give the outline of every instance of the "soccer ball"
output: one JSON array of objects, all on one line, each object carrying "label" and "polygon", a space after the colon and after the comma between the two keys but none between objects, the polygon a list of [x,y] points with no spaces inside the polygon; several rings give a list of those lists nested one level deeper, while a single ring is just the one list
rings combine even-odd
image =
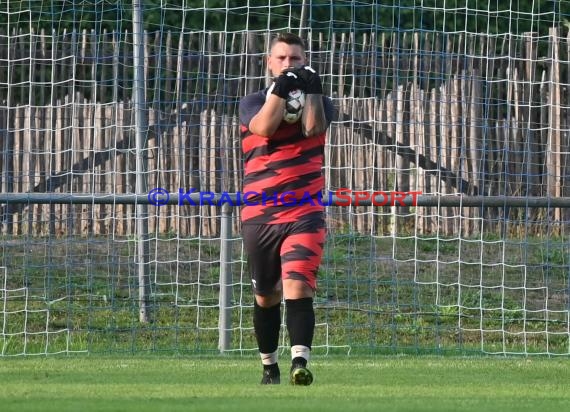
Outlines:
[{"label": "soccer ball", "polygon": [[302,90],[296,89],[290,91],[286,101],[286,104],[284,114],[284,121],[291,124],[296,122],[300,119],[305,103],[305,94]]},{"label": "soccer ball", "polygon": [[[296,122],[300,119],[305,103],[305,93],[299,89],[295,89],[290,91],[287,99],[283,117],[283,120],[288,123],[292,124]],[[266,98],[270,96],[272,90],[275,85],[275,82],[268,88]]]}]

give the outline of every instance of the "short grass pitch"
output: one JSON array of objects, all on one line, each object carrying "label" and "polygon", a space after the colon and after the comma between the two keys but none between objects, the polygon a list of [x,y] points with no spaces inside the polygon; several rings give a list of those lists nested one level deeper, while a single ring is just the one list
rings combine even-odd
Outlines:
[{"label": "short grass pitch", "polygon": [[[308,387],[294,387],[287,383],[276,386],[259,386],[261,374],[258,359],[253,357],[131,356],[97,356],[5,358],[0,361],[0,403],[2,411],[81,411],[153,411],[241,411],[245,412],[312,411],[341,412],[386,411],[517,411],[563,411],[570,405],[570,387],[568,359],[526,358],[468,358],[421,356],[334,357],[315,357],[310,365],[315,377],[315,383]],[[282,373],[287,371],[287,363],[282,356]]]}]

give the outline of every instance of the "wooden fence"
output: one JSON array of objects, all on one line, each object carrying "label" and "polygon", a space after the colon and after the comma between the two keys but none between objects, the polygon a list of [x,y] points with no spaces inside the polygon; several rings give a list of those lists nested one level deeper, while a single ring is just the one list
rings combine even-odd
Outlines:
[{"label": "wooden fence", "polygon": [[[325,172],[329,189],[346,188],[357,190],[416,190],[428,194],[455,194],[522,196],[570,196],[570,38],[561,38],[554,28],[546,40],[531,34],[502,36],[415,33],[310,35],[311,63],[322,75],[326,90],[339,110],[328,137]],[[132,68],[129,33],[0,34],[0,190],[4,192],[133,193],[135,188],[134,115],[131,102]],[[145,79],[149,121],[148,152],[149,188],[160,187],[176,192],[178,188],[217,192],[241,189],[242,165],[237,110],[239,97],[266,85],[264,59],[269,37],[252,33],[192,33],[162,36],[148,34],[145,49]],[[559,233],[567,229],[570,213],[566,208],[553,210],[500,208],[358,208],[329,208],[330,224],[370,233],[417,230],[417,234],[474,235],[483,231],[514,230]],[[0,205],[1,235],[31,234],[130,235],[134,230],[134,207],[129,205],[51,205]],[[151,209],[150,226],[156,232],[178,232],[183,236],[215,236],[219,231],[219,210],[215,207],[169,206]]]}]

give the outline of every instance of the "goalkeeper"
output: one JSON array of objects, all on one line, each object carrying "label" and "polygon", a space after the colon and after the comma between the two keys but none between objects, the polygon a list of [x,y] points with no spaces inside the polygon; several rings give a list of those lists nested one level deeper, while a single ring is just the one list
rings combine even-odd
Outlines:
[{"label": "goalkeeper", "polygon": [[[324,206],[316,200],[325,187],[322,172],[326,131],[333,117],[334,109],[330,99],[323,96],[322,85],[318,73],[307,65],[304,44],[300,37],[290,33],[285,33],[273,38],[266,65],[274,79],[272,87],[246,96],[241,100],[239,110],[245,167],[243,193],[252,192],[261,196],[249,197],[241,212],[243,240],[251,273],[254,295],[253,325],[263,366],[262,384],[280,384],[280,372],[278,364],[278,345],[281,321],[281,300],[285,298],[286,324],[290,340],[292,360],[289,379],[294,385],[310,385],[314,379],[306,364],[309,360],[315,325],[313,302],[318,268],[321,261],[326,232]],[[290,90],[302,89],[306,96],[305,104],[300,120],[292,124],[283,121],[286,99]],[[286,204],[278,203],[285,193],[291,195]],[[294,202],[304,198],[308,193],[314,202]]]}]

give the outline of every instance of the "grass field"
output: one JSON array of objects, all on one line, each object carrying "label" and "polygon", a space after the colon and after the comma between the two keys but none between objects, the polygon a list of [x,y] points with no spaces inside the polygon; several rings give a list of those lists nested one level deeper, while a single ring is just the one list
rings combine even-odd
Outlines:
[{"label": "grass field", "polygon": [[[489,236],[483,239],[398,237],[385,236],[375,237],[350,232],[331,235],[327,241],[315,304],[317,321],[314,345],[328,353],[333,348],[359,355],[427,352],[432,354],[531,353],[567,355],[570,345],[568,331],[570,244],[567,238],[544,238],[505,239]],[[151,293],[153,324],[139,323],[137,269],[133,263],[136,245],[132,240],[109,237],[29,238],[0,238],[0,285],[6,284],[4,327],[5,340],[0,340],[2,355],[57,353],[82,351],[94,354],[163,352],[204,355],[218,352],[220,239],[179,239],[174,236],[154,239],[149,243],[153,254]],[[243,261],[241,238],[233,241],[232,285],[231,290],[232,350],[252,350],[256,348],[251,321],[252,294],[248,273]]]},{"label": "grass field", "polygon": [[395,356],[391,357],[324,357],[314,359],[311,366],[316,378],[311,387],[296,387],[286,384],[271,386],[259,386],[260,372],[257,357],[176,357],[150,356],[124,357],[87,356],[83,357],[49,357],[5,358],[0,361],[0,410],[7,411],[139,411],[245,411],[309,411],[344,412],[359,411],[502,411],[566,411],[570,402],[570,385],[567,359],[527,358],[472,358]]}]

